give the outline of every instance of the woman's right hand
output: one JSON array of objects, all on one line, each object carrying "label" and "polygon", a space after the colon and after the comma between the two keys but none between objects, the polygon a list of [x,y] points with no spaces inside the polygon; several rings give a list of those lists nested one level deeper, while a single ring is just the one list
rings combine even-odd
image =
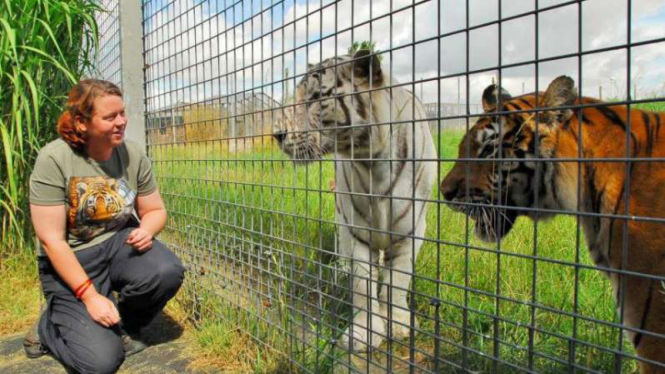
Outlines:
[{"label": "woman's right hand", "polygon": [[120,319],[119,313],[114,303],[109,299],[93,290],[89,290],[83,295],[82,300],[85,305],[88,312],[93,320],[104,327],[108,328],[119,323]]}]

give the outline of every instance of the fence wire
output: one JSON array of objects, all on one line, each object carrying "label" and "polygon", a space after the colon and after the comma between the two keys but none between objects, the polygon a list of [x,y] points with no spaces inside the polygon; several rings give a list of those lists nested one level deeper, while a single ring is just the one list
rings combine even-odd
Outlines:
[{"label": "fence wire", "polygon": [[87,75],[91,77],[107,80],[122,88],[121,63],[121,34],[119,18],[119,0],[100,0],[96,1],[102,10],[94,15],[98,26],[99,42],[98,47],[94,56],[93,69]]},{"label": "fence wire", "polygon": [[[147,149],[170,215],[161,237],[186,263],[190,272],[180,298],[203,328],[238,336],[232,344],[254,345],[263,352],[255,371],[325,373],[629,373],[641,370],[665,371],[664,279],[661,246],[665,209],[659,200],[664,156],[659,143],[661,116],[650,111],[664,111],[665,7],[660,2],[623,0],[517,1],[498,0],[380,1],[229,0],[225,1],[143,0]],[[119,64],[102,62],[117,50],[119,32],[111,12],[100,28],[105,39],[100,67],[106,77],[119,77]]]}]

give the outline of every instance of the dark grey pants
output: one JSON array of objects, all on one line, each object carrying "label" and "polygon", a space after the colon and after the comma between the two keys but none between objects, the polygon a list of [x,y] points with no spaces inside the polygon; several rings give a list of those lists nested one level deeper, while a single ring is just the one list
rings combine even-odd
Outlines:
[{"label": "dark grey pants", "polygon": [[[184,276],[184,268],[179,259],[159,241],[153,240],[153,248],[141,254],[125,242],[133,227],[123,229],[101,244],[75,252],[77,258],[92,281],[98,292],[115,302],[120,313],[122,327],[128,331],[135,331],[148,324],[175,294],[181,286]],[[49,350],[70,372],[83,374],[102,373],[115,373],[124,361],[124,356],[119,327],[105,328],[92,320],[84,304],[75,298],[73,292],[58,275],[47,258],[41,256],[38,261],[39,274],[47,305],[39,326],[40,340]],[[118,293],[118,301],[113,297],[112,290]]]}]

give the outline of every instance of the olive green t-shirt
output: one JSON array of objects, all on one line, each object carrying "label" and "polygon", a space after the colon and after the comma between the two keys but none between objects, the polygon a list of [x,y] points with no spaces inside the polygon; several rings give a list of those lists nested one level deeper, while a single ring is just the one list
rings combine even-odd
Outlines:
[{"label": "olive green t-shirt", "polygon": [[[77,251],[101,243],[120,230],[133,220],[138,221],[134,208],[136,196],[148,195],[157,189],[153,174],[150,161],[137,144],[127,140],[121,145],[113,149],[111,157],[106,161],[98,162],[82,154],[75,152],[63,139],[57,139],[46,145],[40,151],[30,178],[30,204],[53,206],[63,205],[66,212],[67,239],[72,250]],[[45,255],[40,245],[39,255]]]}]

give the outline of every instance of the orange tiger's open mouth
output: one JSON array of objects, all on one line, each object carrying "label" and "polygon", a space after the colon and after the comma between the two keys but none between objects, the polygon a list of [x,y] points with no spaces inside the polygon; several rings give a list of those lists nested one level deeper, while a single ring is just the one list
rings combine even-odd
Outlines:
[{"label": "orange tiger's open mouth", "polygon": [[510,232],[514,225],[518,213],[514,210],[491,208],[487,208],[482,210],[481,214],[474,219],[475,223],[474,232],[479,239],[488,242],[495,242],[502,239]]},{"label": "orange tiger's open mouth", "polygon": [[488,242],[495,242],[506,236],[512,228],[518,215],[518,211],[511,209],[494,208],[491,202],[483,196],[469,196],[471,197],[455,198],[447,205],[453,210],[465,214],[475,223],[474,232],[477,237],[482,240]]}]

